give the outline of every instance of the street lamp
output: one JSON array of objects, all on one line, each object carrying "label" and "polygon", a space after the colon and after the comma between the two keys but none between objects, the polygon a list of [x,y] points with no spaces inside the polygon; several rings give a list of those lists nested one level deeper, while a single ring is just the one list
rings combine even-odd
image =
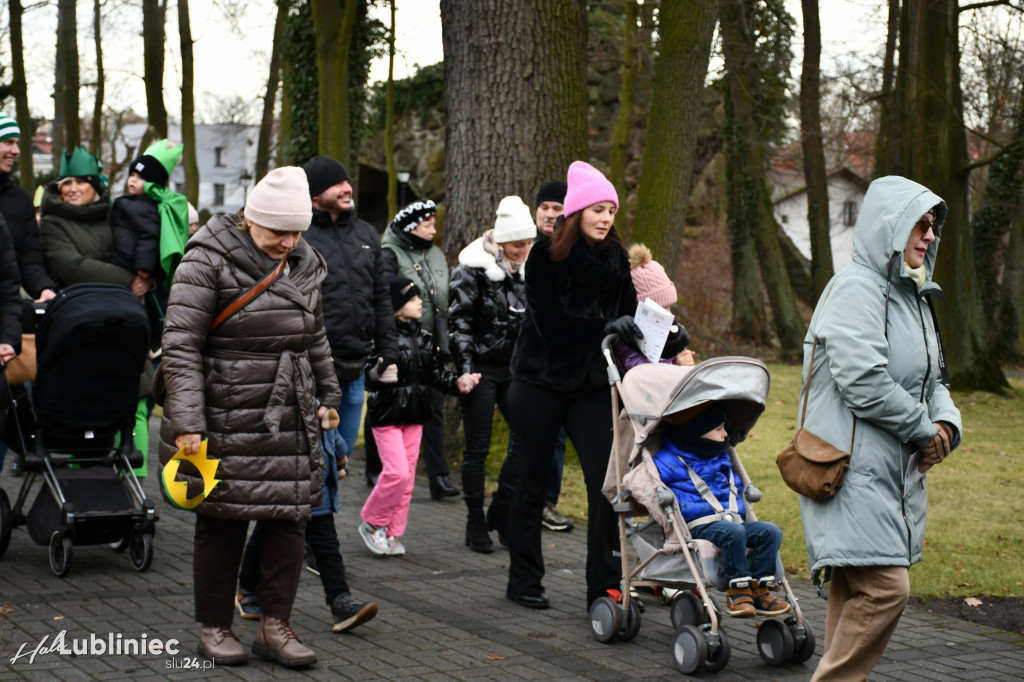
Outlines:
[{"label": "street lamp", "polygon": [[253,181],[253,177],[247,169],[245,169],[240,176],[240,180],[243,186],[243,207],[247,200],[247,192],[249,184]]},{"label": "street lamp", "polygon": [[396,171],[396,174],[399,185],[399,208],[403,208],[405,205],[405,192],[407,184],[411,177],[411,171],[403,169]]}]

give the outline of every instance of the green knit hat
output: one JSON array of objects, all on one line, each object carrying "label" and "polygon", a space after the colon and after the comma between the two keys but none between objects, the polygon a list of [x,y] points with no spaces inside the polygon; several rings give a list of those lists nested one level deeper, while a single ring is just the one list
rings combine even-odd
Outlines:
[{"label": "green knit hat", "polygon": [[101,175],[102,165],[98,158],[90,153],[84,146],[79,146],[70,151],[65,150],[61,158],[59,181],[71,177],[77,177],[85,179],[92,184],[97,193],[102,194],[106,187],[106,178]]},{"label": "green knit hat", "polygon": [[16,121],[4,112],[0,111],[0,141],[4,141],[13,138],[20,138],[21,134],[20,129]]}]

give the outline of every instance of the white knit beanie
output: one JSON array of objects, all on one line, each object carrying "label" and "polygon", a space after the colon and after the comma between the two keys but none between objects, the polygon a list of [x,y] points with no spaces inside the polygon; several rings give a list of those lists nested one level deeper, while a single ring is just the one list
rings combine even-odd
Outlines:
[{"label": "white knit beanie", "polygon": [[271,170],[250,192],[244,210],[244,215],[246,219],[262,227],[276,231],[288,232],[305,231],[309,228],[312,218],[312,207],[309,195],[309,187],[305,172],[301,167],[287,166]]},{"label": "white knit beanie", "polygon": [[494,230],[494,243],[504,243],[525,240],[533,240],[536,236],[536,224],[530,210],[518,196],[507,196],[500,201],[497,209]]}]

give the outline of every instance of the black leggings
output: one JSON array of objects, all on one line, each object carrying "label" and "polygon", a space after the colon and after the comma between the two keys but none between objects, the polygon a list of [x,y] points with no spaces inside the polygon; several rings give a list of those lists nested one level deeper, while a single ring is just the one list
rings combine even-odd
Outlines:
[{"label": "black leggings", "polygon": [[609,502],[601,492],[612,444],[610,395],[607,389],[585,389],[569,392],[552,391],[514,379],[509,390],[511,426],[516,439],[511,456],[518,459],[518,476],[508,520],[510,561],[508,591],[520,595],[536,595],[543,591],[542,580],[545,571],[541,539],[541,521],[552,454],[560,428],[564,427],[577,451],[587,487],[588,503],[587,605],[621,583],[621,563],[612,553],[619,548],[616,517]]}]

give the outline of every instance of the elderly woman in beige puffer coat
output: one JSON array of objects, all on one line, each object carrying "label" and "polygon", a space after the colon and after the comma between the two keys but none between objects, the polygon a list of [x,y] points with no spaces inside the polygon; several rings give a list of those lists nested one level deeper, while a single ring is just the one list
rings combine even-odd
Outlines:
[{"label": "elderly woman in beige puffer coat", "polygon": [[[258,597],[263,612],[252,648],[253,653],[286,666],[311,665],[317,658],[293,633],[288,623],[302,568],[305,525],[311,510],[320,500],[323,462],[319,441],[319,420],[341,399],[322,317],[320,285],[327,271],[323,258],[300,238],[312,220],[307,181],[302,168],[288,167],[273,170],[253,189],[242,214],[215,217],[189,241],[171,290],[163,334],[163,371],[167,394],[161,431],[161,463],[165,465],[179,448],[197,452],[202,438],[208,438],[207,458],[219,458],[218,485],[197,508],[193,567],[196,620],[202,624],[198,652],[222,665],[242,664],[248,660],[244,649],[231,630],[236,581],[250,519],[260,524],[262,540]],[[211,332],[214,317],[282,262],[287,259],[283,273],[248,303]],[[192,490],[203,482],[179,471],[178,479],[188,481]]]}]

